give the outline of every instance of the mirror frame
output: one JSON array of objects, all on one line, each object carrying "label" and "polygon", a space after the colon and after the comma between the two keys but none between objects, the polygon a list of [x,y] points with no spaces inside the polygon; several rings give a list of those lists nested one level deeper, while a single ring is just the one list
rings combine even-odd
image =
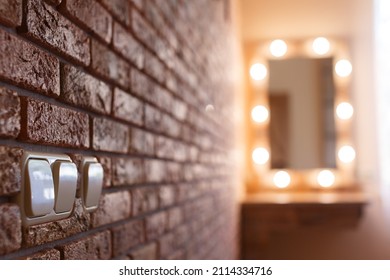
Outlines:
[{"label": "mirror frame", "polygon": [[[316,54],[312,46],[316,38],[312,38],[296,40],[283,40],[287,46],[287,50],[285,54],[279,57],[275,57],[270,50],[270,44],[276,40],[269,40],[254,42],[244,46],[248,72],[247,78],[248,84],[247,121],[248,128],[247,131],[247,160],[249,172],[247,178],[248,192],[255,192],[266,189],[271,190],[330,190],[346,188],[350,188],[356,186],[354,173],[356,157],[354,156],[351,162],[343,162],[338,155],[340,149],[344,146],[350,146],[355,153],[351,132],[353,116],[345,120],[337,116],[337,106],[344,101],[350,104],[350,84],[352,73],[346,76],[339,76],[336,72],[336,64],[341,60],[351,61],[346,41],[328,37],[329,49],[325,54]],[[269,136],[269,114],[267,119],[260,123],[256,123],[251,117],[251,111],[254,106],[261,105],[267,108],[269,113],[268,89],[269,78],[268,69],[268,60],[294,58],[294,57],[317,58],[333,58],[333,76],[335,92],[334,103],[334,115],[336,134],[336,168],[314,169],[303,170],[287,169],[271,169],[271,155]],[[255,80],[251,78],[250,69],[255,63],[259,63],[265,66],[267,72],[264,78],[259,80]],[[265,148],[269,153],[269,158],[266,162],[261,164],[255,163],[252,157],[252,152],[259,147]],[[324,170],[329,170],[334,176],[334,182],[330,185],[325,186],[319,183],[319,173]],[[289,181],[285,179],[283,184],[283,175],[286,178],[286,172],[289,177]],[[278,176],[282,176],[280,182],[277,181]]]}]

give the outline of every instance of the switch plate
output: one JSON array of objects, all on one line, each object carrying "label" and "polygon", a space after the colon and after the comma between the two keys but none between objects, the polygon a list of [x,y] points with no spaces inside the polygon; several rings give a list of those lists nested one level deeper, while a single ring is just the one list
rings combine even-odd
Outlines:
[{"label": "switch plate", "polygon": [[[16,197],[17,202],[20,206],[21,216],[22,222],[24,227],[49,222],[66,218],[70,216],[72,212],[75,196],[71,197],[69,189],[63,189],[62,185],[64,184],[72,189],[75,177],[77,182],[77,170],[67,164],[73,164],[69,156],[62,154],[54,154],[36,153],[24,151],[21,161],[21,191]],[[67,163],[66,167],[74,174],[69,177],[62,183],[58,186],[59,180],[56,181],[53,172],[57,169],[58,162],[62,162]],[[66,193],[66,203],[59,202],[61,193]],[[66,211],[57,213],[54,208],[62,210],[66,209]],[[32,176],[33,172],[37,172],[36,177]],[[50,187],[53,183],[53,188]],[[50,198],[51,199],[44,199],[42,198]]]},{"label": "switch plate", "polygon": [[103,185],[103,181],[104,173],[102,165],[98,162],[96,158],[92,157],[84,157],[82,164],[82,193],[83,203],[84,207],[87,212],[92,212],[98,208],[99,203],[99,199],[101,195]]}]

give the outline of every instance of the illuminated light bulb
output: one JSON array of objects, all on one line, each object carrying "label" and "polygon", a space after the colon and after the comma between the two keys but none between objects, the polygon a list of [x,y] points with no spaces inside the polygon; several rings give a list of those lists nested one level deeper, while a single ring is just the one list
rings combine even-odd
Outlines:
[{"label": "illuminated light bulb", "polygon": [[264,148],[260,147],[261,148],[256,148],[252,153],[252,158],[255,163],[261,165],[265,164],[269,159],[270,156],[268,150]]},{"label": "illuminated light bulb", "polygon": [[252,119],[257,123],[262,123],[266,121],[268,119],[269,113],[268,109],[265,106],[259,105],[257,106],[256,106],[252,109],[251,114]]},{"label": "illuminated light bulb", "polygon": [[323,170],[318,174],[317,179],[317,181],[319,185],[326,188],[327,187],[329,187],[333,185],[335,181],[335,175],[329,170]]},{"label": "illuminated light bulb", "polygon": [[275,57],[281,57],[285,55],[287,51],[287,45],[283,40],[277,39],[279,40],[274,40],[270,45],[270,50],[271,54]]},{"label": "illuminated light bulb", "polygon": [[338,156],[340,160],[344,163],[348,163],[352,162],[355,158],[356,154],[354,149],[353,148],[353,147],[347,145],[342,147],[341,147],[338,152]]},{"label": "illuminated light bulb", "polygon": [[290,175],[285,171],[279,171],[277,172],[276,172],[273,178],[273,181],[275,185],[279,188],[285,188],[290,184],[291,180]]},{"label": "illuminated light bulb", "polygon": [[354,110],[351,104],[347,102],[343,102],[339,104],[338,105],[336,109],[336,113],[339,118],[343,120],[345,120],[350,119],[353,115]]},{"label": "illuminated light bulb", "polygon": [[256,81],[260,81],[264,79],[267,75],[267,70],[266,66],[260,63],[256,63],[252,65],[250,69],[250,75],[252,79]]},{"label": "illuminated light bulb", "polygon": [[345,77],[349,76],[352,72],[352,67],[351,63],[347,60],[345,59],[341,59],[343,60],[340,60],[336,63],[335,68],[336,74],[341,77]]},{"label": "illuminated light bulb", "polygon": [[324,55],[329,52],[330,48],[330,44],[328,40],[326,38],[322,37],[317,37],[313,42],[312,47],[314,52],[319,55]]}]

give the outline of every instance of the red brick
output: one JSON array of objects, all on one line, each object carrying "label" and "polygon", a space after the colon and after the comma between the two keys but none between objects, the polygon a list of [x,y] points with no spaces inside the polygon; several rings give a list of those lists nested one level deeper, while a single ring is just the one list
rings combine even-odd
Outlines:
[{"label": "red brick", "polygon": [[55,51],[67,57],[77,63],[84,65],[89,65],[90,59],[89,39],[85,33],[71,22],[61,15],[51,6],[39,0],[31,0],[27,2],[26,33],[27,36],[41,43]]},{"label": "red brick", "polygon": [[152,243],[131,251],[129,254],[130,259],[135,260],[156,260],[157,258],[157,245],[156,243]]},{"label": "red brick", "polygon": [[142,42],[150,47],[152,47],[157,34],[154,31],[144,18],[140,15],[141,14],[134,9],[133,9],[131,14],[132,18],[132,28],[135,34]]},{"label": "red brick", "polygon": [[173,186],[163,186],[159,188],[160,207],[165,207],[170,206],[174,204],[176,199],[176,188]]},{"label": "red brick", "polygon": [[111,239],[111,235],[109,231],[104,231],[70,244],[63,246],[62,248],[64,259],[71,260],[103,260],[110,259],[112,254]]},{"label": "red brick", "polygon": [[158,242],[159,246],[159,248],[160,258],[165,259],[170,255],[176,250],[176,244],[175,237],[173,232],[169,232],[169,233],[159,238]]},{"label": "red brick", "polygon": [[21,130],[27,134],[21,136],[30,142],[36,142],[54,145],[60,145],[64,146],[88,148],[90,143],[89,134],[89,120],[86,114],[60,107],[47,103],[28,98],[24,98],[22,103],[25,109],[26,117],[23,121],[25,126]]},{"label": "red brick", "polygon": [[6,203],[6,204],[0,205],[0,256],[14,251],[20,248],[22,239],[20,214],[19,207],[15,205]]},{"label": "red brick", "polygon": [[112,158],[112,182],[114,186],[130,185],[144,182],[144,164],[142,159],[134,158]]},{"label": "red brick", "polygon": [[176,98],[173,102],[173,104],[174,104],[172,113],[177,119],[181,121],[185,121],[187,117],[188,109],[188,105],[185,103],[177,99]]},{"label": "red brick", "polygon": [[10,27],[15,27],[21,25],[22,17],[22,0],[0,0],[0,23]]},{"label": "red brick", "polygon": [[157,189],[153,187],[139,187],[141,188],[137,188],[132,191],[132,195],[133,201],[132,200],[133,210],[133,216],[135,216],[147,213],[158,209],[159,205],[159,196],[158,189]]},{"label": "red brick", "polygon": [[159,131],[163,131],[162,125],[163,113],[159,110],[149,105],[145,105],[145,126],[148,128]]},{"label": "red brick", "polygon": [[105,194],[101,197],[97,211],[93,213],[92,218],[92,225],[95,227],[106,224],[125,219],[129,217],[131,212],[131,198],[130,193],[126,191],[121,191],[123,192],[118,192]]},{"label": "red brick", "polygon": [[145,51],[144,53],[145,57],[145,62],[144,60],[145,67],[145,71],[159,82],[163,84],[165,83],[165,81],[166,69],[161,61],[157,59],[158,58],[149,52]]},{"label": "red brick", "polygon": [[0,78],[22,87],[35,90],[50,95],[59,95],[60,89],[59,64],[59,60],[50,55],[22,40],[0,29]]},{"label": "red brick", "polygon": [[23,152],[20,148],[14,148],[10,147],[0,146],[0,195],[9,195],[14,194],[20,191],[20,180],[21,176],[20,163]]},{"label": "red brick", "polygon": [[115,87],[114,96],[114,101],[113,110],[114,116],[123,120],[142,126],[144,117],[144,106],[142,101],[135,97],[134,97],[127,93]]},{"label": "red brick", "polygon": [[143,130],[135,128],[131,128],[130,133],[130,144],[129,151],[132,153],[136,153],[148,155],[154,155],[155,151],[155,143],[154,145],[155,136],[152,134]]},{"label": "red brick", "polygon": [[137,95],[144,98],[148,96],[154,89],[153,81],[141,72],[136,69],[132,69],[134,70],[131,73],[132,84],[131,85],[131,91]]},{"label": "red brick", "polygon": [[0,137],[7,137],[13,138],[17,137],[20,131],[20,101],[17,93],[4,87],[0,87]]},{"label": "red brick", "polygon": [[101,118],[93,118],[93,149],[98,150],[115,152],[122,153],[126,153],[128,149],[129,138],[129,134],[128,127],[122,124],[114,122],[113,121]]},{"label": "red brick", "polygon": [[35,246],[72,236],[78,233],[83,232],[88,230],[90,226],[90,214],[86,213],[83,207],[81,199],[76,199],[73,214],[68,218],[61,220],[44,224],[36,225],[25,228],[23,234],[24,242],[27,247]]},{"label": "red brick", "polygon": [[66,14],[67,14],[74,20],[84,27],[91,31],[98,36],[108,43],[111,41],[112,33],[112,18],[110,14],[98,3],[94,0],[67,0],[62,5]]},{"label": "red brick", "polygon": [[143,243],[145,239],[145,235],[143,222],[141,220],[131,221],[119,226],[112,228],[113,252],[113,256],[118,256],[126,254],[132,247],[139,245]]},{"label": "red brick", "polygon": [[130,3],[129,1],[117,0],[100,0],[105,7],[114,15],[116,19],[120,21],[124,24],[128,26],[130,25],[130,11],[131,11],[130,7]]},{"label": "red brick", "polygon": [[169,230],[171,230],[175,228],[183,222],[184,218],[184,216],[181,208],[177,207],[173,208],[168,211],[168,226]]},{"label": "red brick", "polygon": [[98,157],[98,160],[101,165],[102,165],[104,172],[104,182],[103,186],[106,188],[111,186],[112,171],[111,158],[105,157]]},{"label": "red brick", "polygon": [[61,92],[61,98],[67,102],[74,105],[92,110],[99,113],[108,114],[111,112],[111,105],[112,95],[110,87],[105,83],[93,77],[70,65],[62,65],[61,68],[62,73]]},{"label": "red brick", "polygon": [[165,181],[166,177],[166,167],[167,163],[165,161],[159,160],[155,160],[151,159],[149,160],[144,160],[145,170],[148,170],[145,174],[146,180],[148,182],[161,182]]},{"label": "red brick", "polygon": [[60,260],[61,256],[60,255],[60,251],[59,251],[55,249],[48,249],[50,250],[45,250],[35,254],[31,255],[26,258],[28,260]]},{"label": "red brick", "polygon": [[92,40],[92,61],[91,66],[94,71],[115,83],[118,84],[127,89],[130,89],[131,85],[131,68],[129,64],[118,56],[108,48],[97,42],[98,41]]},{"label": "red brick", "polygon": [[131,62],[139,68],[143,68],[144,63],[143,52],[143,48],[140,43],[136,40],[134,38],[130,33],[119,24],[115,22],[114,27],[114,31],[113,44],[115,49],[119,52]]},{"label": "red brick", "polygon": [[160,236],[166,231],[167,227],[167,217],[166,212],[161,212],[154,214],[146,218],[146,236],[148,241],[153,240],[159,237]]}]

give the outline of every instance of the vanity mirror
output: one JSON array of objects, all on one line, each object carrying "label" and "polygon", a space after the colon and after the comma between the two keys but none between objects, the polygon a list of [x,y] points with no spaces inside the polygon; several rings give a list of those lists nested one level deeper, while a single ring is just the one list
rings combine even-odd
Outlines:
[{"label": "vanity mirror", "polygon": [[251,126],[248,154],[252,161],[253,172],[255,179],[253,183],[261,187],[269,187],[278,189],[291,188],[299,189],[306,188],[327,188],[345,187],[353,185],[353,173],[355,153],[351,139],[350,127],[353,114],[353,108],[349,101],[349,85],[352,69],[345,42],[320,37],[306,40],[287,41],[279,40],[258,43],[251,55],[249,71],[251,80],[250,95]]}]

